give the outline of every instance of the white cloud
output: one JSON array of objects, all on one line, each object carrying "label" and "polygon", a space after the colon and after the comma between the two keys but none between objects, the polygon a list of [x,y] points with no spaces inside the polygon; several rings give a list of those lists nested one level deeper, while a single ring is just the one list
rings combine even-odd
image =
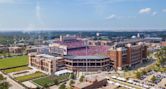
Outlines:
[{"label": "white cloud", "polygon": [[107,17],[105,18],[109,20],[111,19],[115,19],[117,16],[113,14]]},{"label": "white cloud", "polygon": [[149,14],[153,16],[156,16],[158,13],[150,8],[142,8],[144,9],[140,9],[139,12],[141,14]]},{"label": "white cloud", "polygon": [[166,12],[166,9],[163,9],[162,12]]},{"label": "white cloud", "polygon": [[141,14],[148,14],[152,12],[152,9],[150,8],[142,8],[144,9],[140,9],[139,12]]}]

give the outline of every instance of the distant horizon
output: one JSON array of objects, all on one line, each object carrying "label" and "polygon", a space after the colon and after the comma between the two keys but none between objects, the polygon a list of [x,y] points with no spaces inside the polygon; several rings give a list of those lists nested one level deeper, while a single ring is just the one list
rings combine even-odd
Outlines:
[{"label": "distant horizon", "polygon": [[39,29],[27,31],[25,30],[0,30],[0,32],[53,32],[51,31],[55,32],[53,31],[58,32],[64,32],[62,31],[69,32],[103,32],[101,31],[106,32],[157,32],[166,31],[166,27],[165,29],[145,29],[147,30],[143,29],[130,29],[126,30],[128,29],[124,30],[126,29],[120,30],[105,30],[107,29],[103,30],[97,30],[93,29],[93,30],[84,29],[80,30],[82,29],[76,30],[77,29],[72,30],[70,28],[70,30],[68,29],[64,30],[66,29],[61,30],[63,29],[57,30],[59,29],[52,30],[54,29],[50,29],[40,30]]}]

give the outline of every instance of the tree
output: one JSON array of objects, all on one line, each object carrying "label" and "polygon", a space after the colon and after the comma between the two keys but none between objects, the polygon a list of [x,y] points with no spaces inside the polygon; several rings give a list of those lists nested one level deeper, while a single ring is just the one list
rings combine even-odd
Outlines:
[{"label": "tree", "polygon": [[75,83],[73,80],[70,80],[69,83],[70,87],[71,86]]},{"label": "tree", "polygon": [[73,89],[73,87],[71,86],[66,89]]},{"label": "tree", "polygon": [[154,82],[155,82],[156,78],[155,76],[152,76],[151,81]]},{"label": "tree", "polygon": [[10,86],[8,82],[4,82],[0,84],[0,89],[8,89]]},{"label": "tree", "polygon": [[[3,82],[1,83],[0,84],[0,89],[8,89],[10,86],[11,85],[7,82]],[[4,80],[6,80],[6,78],[2,76],[4,75],[0,74],[0,82]]]},{"label": "tree", "polygon": [[142,73],[144,75],[147,73],[146,70],[143,70]]},{"label": "tree", "polygon": [[48,84],[44,84],[44,88],[48,89],[49,85],[48,87]]},{"label": "tree", "polygon": [[57,79],[55,79],[54,82],[55,85],[58,85],[59,83]]},{"label": "tree", "polygon": [[66,89],[66,85],[63,83],[63,85],[62,83],[58,89]]},{"label": "tree", "polygon": [[136,72],[136,78],[140,79],[142,75],[141,76],[141,72]]},{"label": "tree", "polygon": [[73,73],[71,74],[70,75],[70,79],[75,79],[75,75]]},{"label": "tree", "polygon": [[0,80],[4,80],[5,79],[1,73],[0,76]]},{"label": "tree", "polygon": [[166,61],[166,47],[161,48],[158,52],[157,50],[157,53],[155,55],[157,59],[157,61],[156,65],[159,67],[163,66],[163,65]]},{"label": "tree", "polygon": [[82,75],[79,80],[81,82],[83,82],[84,76]]}]

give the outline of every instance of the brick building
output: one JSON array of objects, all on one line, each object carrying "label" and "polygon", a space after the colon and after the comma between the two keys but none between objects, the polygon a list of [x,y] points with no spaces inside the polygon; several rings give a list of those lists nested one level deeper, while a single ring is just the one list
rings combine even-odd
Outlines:
[{"label": "brick building", "polygon": [[164,41],[160,43],[161,48],[162,47],[166,47],[166,41]]},{"label": "brick building", "polygon": [[95,89],[100,88],[107,85],[107,79],[102,76],[89,76],[85,78],[83,82],[75,84],[74,87],[74,89]]},{"label": "brick building", "polygon": [[146,60],[147,54],[147,47],[144,43],[140,42],[138,43],[133,43],[135,44],[127,43],[129,44],[124,44],[118,47],[114,47],[112,48],[108,51],[108,55],[113,62],[115,70],[116,69],[121,70],[127,67],[131,67],[136,66],[134,65],[141,63],[145,58]]},{"label": "brick building", "polygon": [[63,67],[64,62],[63,64],[63,58],[61,57],[57,57],[45,54],[41,54],[31,53],[29,55],[29,67],[34,68],[32,69],[36,69],[43,72],[47,74],[51,74],[57,71],[62,69]]}]

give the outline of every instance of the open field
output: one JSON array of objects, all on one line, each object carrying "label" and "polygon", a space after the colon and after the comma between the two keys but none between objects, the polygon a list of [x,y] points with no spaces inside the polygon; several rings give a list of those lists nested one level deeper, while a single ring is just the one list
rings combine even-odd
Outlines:
[{"label": "open field", "polygon": [[68,75],[54,76],[49,76],[41,78],[34,80],[33,81],[33,82],[42,86],[48,85],[49,86],[54,85],[55,78],[56,80],[57,78],[58,82],[66,81],[65,80],[69,79],[70,74],[66,74]]},{"label": "open field", "polygon": [[23,76],[17,77],[15,79],[21,82],[26,81],[37,78],[44,76],[45,76],[45,74],[41,72],[35,72],[35,73]]},{"label": "open field", "polygon": [[0,59],[0,69],[13,67],[18,66],[20,66],[28,64],[28,56],[25,55],[23,56],[12,57],[10,58]]},{"label": "open field", "polygon": [[32,69],[26,66],[25,67],[21,67],[9,69],[3,70],[4,73],[8,73],[20,71],[25,70]]}]

